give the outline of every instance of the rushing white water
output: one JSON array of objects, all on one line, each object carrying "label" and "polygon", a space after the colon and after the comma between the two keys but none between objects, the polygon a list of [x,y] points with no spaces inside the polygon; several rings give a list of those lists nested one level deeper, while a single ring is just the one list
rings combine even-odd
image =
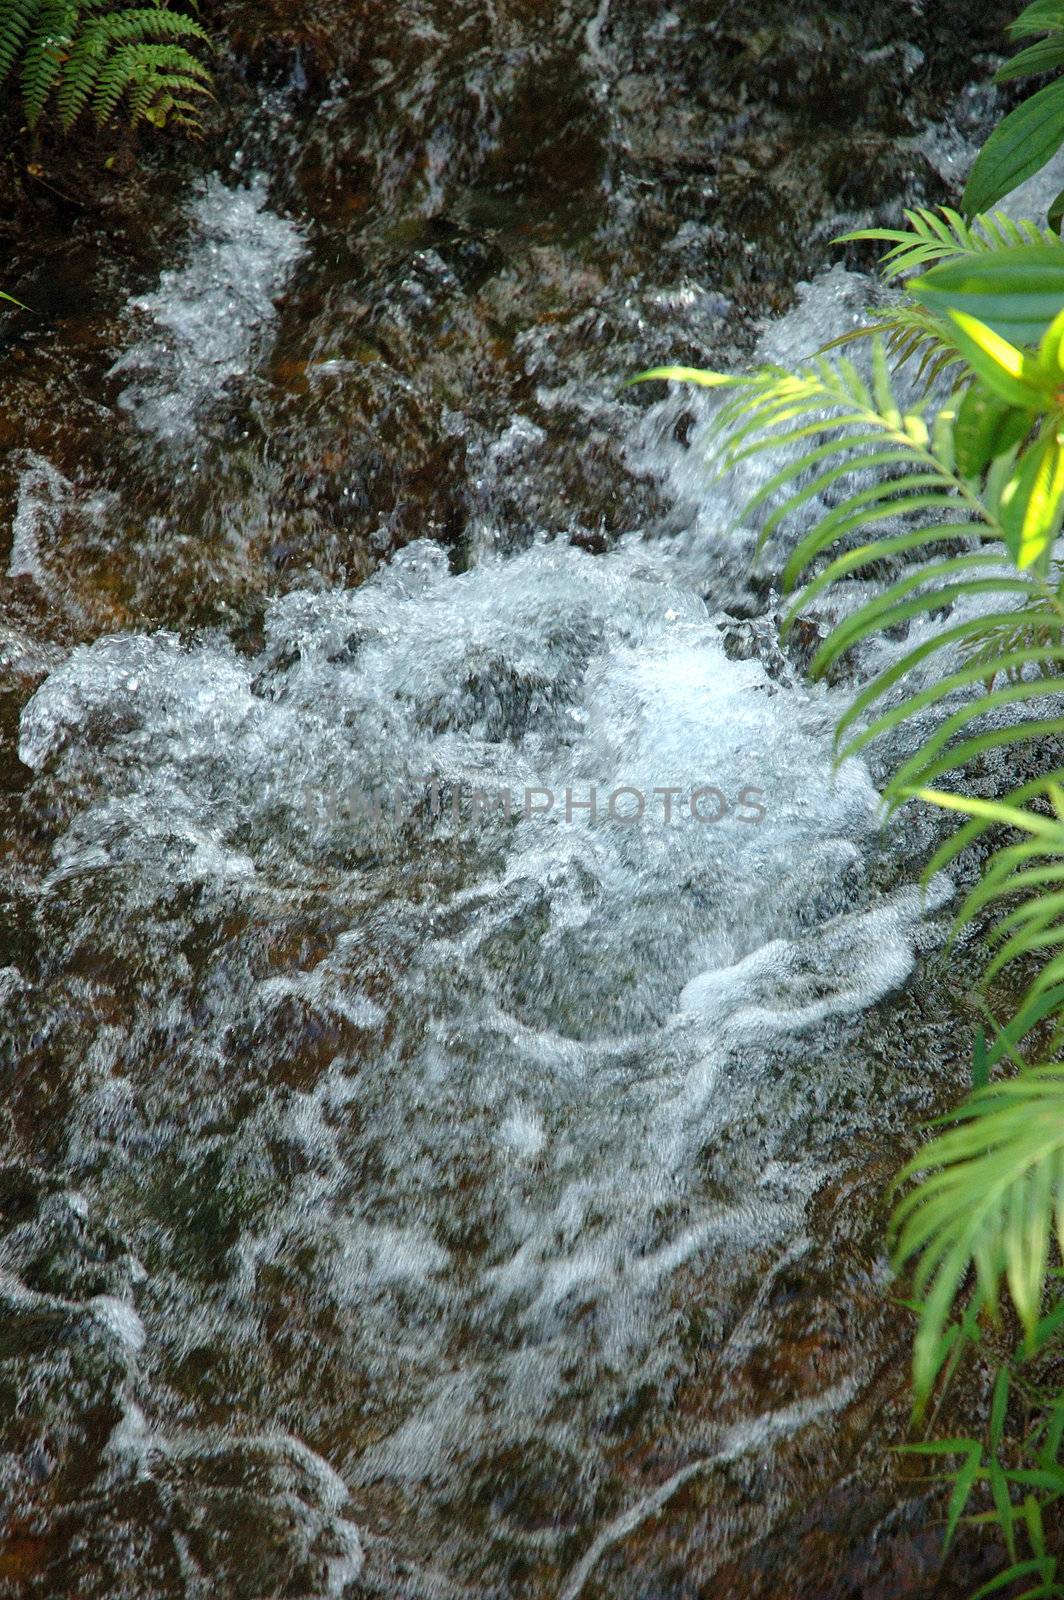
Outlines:
[{"label": "rushing white water", "polygon": [[50,588],[42,546],[54,539],[71,486],[49,461],[31,452],[20,477],[8,570],[9,577],[29,577],[43,592]]},{"label": "rushing white water", "polygon": [[245,374],[262,344],[274,315],[274,302],[305,249],[299,227],[266,207],[266,182],[260,173],[241,188],[227,187],[217,176],[210,178],[189,212],[191,243],[187,263],[163,272],[158,289],[135,299],[129,309],[139,318],[149,318],[152,330],[129,348],[113,366],[112,374],[128,380],[118,402],[146,432],[171,441],[194,439],[198,414],[216,398],[228,382]]},{"label": "rushing white water", "polygon": [[[775,463],[710,487],[700,449],[677,442],[682,412],[704,415],[697,395],[637,405],[583,370],[571,378],[546,322],[514,336],[542,420],[564,406],[662,488],[666,514],[597,557],[541,537],[515,556],[500,507],[523,504],[550,438],[531,406],[477,433],[447,388],[447,424],[468,443],[470,570],[455,574],[439,544],[417,539],[356,589],[308,585],[271,601],[253,646],[216,633],[128,632],[75,648],[24,707],[18,754],[33,774],[26,803],[50,852],[32,901],[45,949],[33,986],[14,965],[0,969],[0,1000],[32,1039],[75,1056],[78,1082],[62,1120],[63,1195],[35,1200],[56,1236],[120,1234],[76,1295],[39,1294],[17,1249],[0,1288],[19,1315],[98,1340],[112,1366],[106,1492],[120,1508],[148,1487],[189,1593],[255,1580],[259,1592],[338,1595],[361,1574],[390,1596],[508,1595],[513,1552],[568,1568],[551,1591],[576,1600],[608,1553],[689,1485],[739,1463],[766,1476],[750,1499],[763,1530],[786,1501],[773,1482],[773,1451],[844,1409],[861,1385],[861,1350],[844,1350],[841,1377],[812,1362],[786,1390],[684,1436],[683,1464],[619,1471],[613,1427],[647,1393],[669,1395],[690,1301],[697,1301],[722,1389],[772,1324],[764,1305],[809,1254],[808,1205],[875,1132],[885,1099],[914,1069],[872,1062],[854,1045],[867,1009],[904,989],[921,955],[941,941],[949,882],[915,887],[929,825],[882,825],[875,765],[832,766],[832,733],[848,689],[809,685],[779,642],[776,583],[793,526],[757,557],[740,506]],[[177,463],[205,442],[217,392],[262,367],[278,299],[306,248],[298,228],[268,207],[261,180],[239,190],[214,179],[192,206],[189,258],[129,306],[140,337],[114,366],[125,411]],[[869,279],[837,269],[804,288],[794,311],[765,329],[758,355],[789,365],[864,318],[875,293]],[[44,587],[67,481],[39,456],[26,471],[10,571]],[[229,1567],[228,1522],[263,1507],[285,1567],[251,1579]],[[729,309],[712,284],[685,280],[669,300],[688,337],[708,343]],[[350,356],[310,360],[307,395],[373,367],[359,333]],[[611,8],[603,3],[585,31],[587,55],[604,60]],[[410,319],[436,317],[438,303],[409,276]],[[540,1480],[553,1486],[550,1519],[524,1507]],[[721,1561],[749,1526],[721,1515]],[[624,327],[639,327],[638,297],[621,285]],[[417,263],[458,284],[442,256],[427,250]],[[579,1499],[580,1542],[557,1508]]]},{"label": "rushing white water", "polygon": [[[831,734],[843,697],[797,680],[768,628],[712,612],[691,582],[690,540],[677,541],[674,557],[637,543],[600,558],[550,544],[453,576],[438,546],[415,543],[358,590],[291,594],[270,606],[261,654],[241,655],[223,639],[120,636],[76,649],[23,713],[20,756],[68,813],[45,890],[51,899],[94,907],[77,939],[103,928],[128,960],[148,924],[154,954],[140,1017],[84,1041],[92,1070],[70,1124],[71,1170],[92,1175],[121,1126],[124,1149],[165,1149],[190,1137],[187,1117],[228,1128],[226,1065],[236,1038],[248,1039],[268,1077],[312,1035],[333,1041],[291,1094],[268,1093],[223,1142],[226,1171],[279,1140],[299,1158],[274,1195],[236,1218],[220,1292],[198,1300],[162,1256],[147,1293],[182,1313],[154,1330],[171,1359],[216,1342],[252,1354],[250,1310],[269,1275],[309,1261],[307,1291],[337,1331],[328,1359],[374,1383],[372,1440],[340,1446],[332,1461],[350,1485],[436,1483],[503,1448],[591,1454],[592,1419],[609,1396],[661,1379],[672,1357],[661,1300],[682,1270],[733,1272],[750,1252],[784,1253],[802,1238],[804,1203],[832,1169],[831,1144],[872,1125],[844,1047],[849,1019],[906,982],[934,906],[903,881],[889,888],[892,841],[881,832],[877,792],[861,762],[831,772]],[[270,972],[228,958],[217,930],[230,921],[297,926],[309,916],[317,930],[307,954]],[[833,274],[772,337],[779,348],[833,331],[856,290]],[[165,1082],[153,1082],[150,1108],[132,1088],[153,1037],[177,1027]],[[213,949],[193,979],[185,952],[190,926],[164,909],[185,888]],[[730,501],[707,499],[700,515],[724,536]],[[184,1044],[177,1018],[192,1004],[197,1025]],[[200,1110],[181,1110],[197,1081]]]}]

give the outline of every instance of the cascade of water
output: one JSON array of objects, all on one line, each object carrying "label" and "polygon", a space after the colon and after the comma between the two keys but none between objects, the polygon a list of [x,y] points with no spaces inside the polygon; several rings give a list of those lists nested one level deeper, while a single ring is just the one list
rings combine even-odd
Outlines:
[{"label": "cascade of water", "polygon": [[[172,626],[90,627],[20,710],[22,855],[3,888],[22,921],[0,978],[0,1006],[37,1164],[2,1169],[3,1301],[19,1330],[24,1405],[64,1462],[13,1451],[0,1480],[18,1508],[54,1476],[60,1544],[106,1506],[61,1582],[92,1561],[103,1585],[137,1561],[136,1595],[582,1596],[628,1538],[691,1492],[712,1498],[712,1537],[686,1559],[701,1584],[790,1516],[803,1438],[843,1439],[880,1360],[861,1339],[883,1299],[879,1230],[833,1254],[811,1217],[919,1099],[917,1037],[948,1053],[938,991],[906,989],[920,955],[941,943],[950,884],[914,887],[924,834],[880,825],[876,768],[832,765],[832,731],[848,690],[807,684],[779,643],[774,590],[782,542],[756,562],[738,511],[755,478],[709,487],[697,445],[700,402],[678,392],[655,404],[615,389],[667,332],[715,361],[736,358],[735,281],[714,270],[709,224],[676,228],[657,279],[626,259],[646,224],[645,149],[615,108],[646,101],[626,8],[594,3],[558,22],[576,132],[534,107],[539,145],[569,157],[594,130],[609,158],[586,162],[563,213],[527,242],[521,205],[489,201],[477,185],[511,160],[520,199],[535,188],[506,118],[545,51],[538,8],[513,7],[505,71],[426,24],[412,29],[404,138],[388,142],[341,81],[297,152],[308,163],[340,126],[366,199],[326,190],[323,246],[253,171],[267,135],[189,200],[181,248],[115,321],[126,343],[107,373],[130,457],[171,475],[129,560],[152,568],[152,610]],[[10,576],[58,596],[65,506],[105,533],[139,518],[146,493],[95,497],[39,454],[26,461]],[[799,358],[864,316],[871,281],[839,269],[818,276],[759,336],[766,359]],[[238,575],[205,629],[157,600],[221,549]],[[259,542],[297,567],[230,631]],[[653,19],[655,49],[682,53],[688,26],[673,11]],[[312,280],[304,330],[278,301],[304,273]],[[584,189],[600,193],[597,239],[581,214]],[[456,116],[432,123],[437,73]],[[459,562],[443,546],[455,517],[464,529]],[[401,100],[382,56],[374,85]],[[369,241],[345,233],[349,201]],[[290,123],[277,146],[298,165]]]}]

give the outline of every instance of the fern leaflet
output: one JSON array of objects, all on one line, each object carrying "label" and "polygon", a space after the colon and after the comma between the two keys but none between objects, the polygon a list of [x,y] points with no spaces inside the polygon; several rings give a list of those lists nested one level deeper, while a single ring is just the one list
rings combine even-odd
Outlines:
[{"label": "fern leaflet", "polygon": [[66,132],[89,110],[99,127],[112,120],[125,100],[131,127],[144,119],[161,126],[169,119],[193,131],[198,127],[197,100],[210,94],[211,74],[192,51],[196,47],[211,47],[208,34],[196,18],[170,9],[167,0],[151,5],[128,5],[119,0],[11,0],[0,12],[0,82],[19,64],[24,110],[30,129],[36,129],[53,98],[60,127]]}]

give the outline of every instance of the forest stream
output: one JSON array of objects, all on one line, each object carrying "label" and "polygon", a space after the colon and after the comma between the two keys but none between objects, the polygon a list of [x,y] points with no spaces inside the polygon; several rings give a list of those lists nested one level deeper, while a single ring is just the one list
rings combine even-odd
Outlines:
[{"label": "forest stream", "polygon": [[227,66],[214,135],[96,206],[57,179],[8,228],[2,285],[29,306],[0,317],[0,790],[0,1161],[0,1595],[55,1600],[895,1600],[964,1595],[996,1569],[975,1540],[942,1566],[941,1496],[905,1457],[911,1325],[895,1299],[884,1239],[889,1185],[926,1119],[964,1088],[971,1014],[963,980],[941,963],[954,885],[919,886],[934,824],[881,817],[882,755],[833,767],[833,729],[853,681],[810,684],[803,671],[827,621],[813,613],[780,645],[781,536],[759,552],[741,507],[770,462],[714,482],[702,440],[712,397],[623,380],[664,359],[731,369],[756,358],[793,363],[870,315],[875,251],[830,243],[849,228],[897,222],[903,205],[950,203],[997,104],[987,82],[1007,7],[743,5],[714,0],[331,0]]}]

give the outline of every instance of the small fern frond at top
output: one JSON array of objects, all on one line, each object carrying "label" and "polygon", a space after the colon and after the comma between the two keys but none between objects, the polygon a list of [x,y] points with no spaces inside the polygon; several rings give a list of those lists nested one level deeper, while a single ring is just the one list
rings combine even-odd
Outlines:
[{"label": "small fern frond at top", "polygon": [[975,216],[970,222],[948,206],[936,210],[928,208],[907,209],[904,213],[909,229],[868,228],[841,235],[836,243],[867,241],[890,244],[890,248],[880,260],[880,272],[888,280],[912,275],[934,264],[1026,244],[1047,245],[1064,250],[1064,243],[1058,234],[1027,219],[1016,221],[999,211]]},{"label": "small fern frond at top", "polygon": [[26,119],[33,130],[53,103],[59,125],[67,133],[83,114],[89,113],[99,127],[111,121],[125,103],[127,122],[132,126],[145,119],[160,127],[168,120],[193,131],[198,127],[197,106],[211,91],[212,75],[192,51],[211,47],[208,33],[195,17],[169,9],[168,0],[156,0],[152,5],[123,5],[120,0],[10,0],[0,11],[0,82],[18,67]]}]

